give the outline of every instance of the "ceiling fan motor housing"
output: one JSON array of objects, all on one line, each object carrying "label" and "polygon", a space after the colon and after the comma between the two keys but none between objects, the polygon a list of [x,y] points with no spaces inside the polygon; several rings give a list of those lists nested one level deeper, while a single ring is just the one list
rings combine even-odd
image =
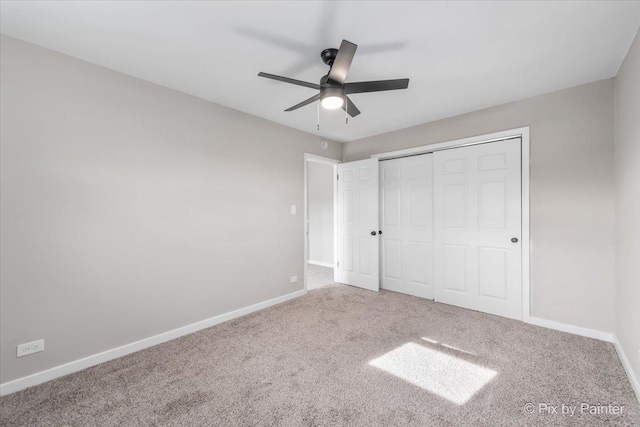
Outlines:
[{"label": "ceiling fan motor housing", "polygon": [[342,85],[329,79],[329,75],[328,74],[322,77],[321,78],[319,84],[321,88],[328,88],[335,87],[339,88],[343,86]]}]

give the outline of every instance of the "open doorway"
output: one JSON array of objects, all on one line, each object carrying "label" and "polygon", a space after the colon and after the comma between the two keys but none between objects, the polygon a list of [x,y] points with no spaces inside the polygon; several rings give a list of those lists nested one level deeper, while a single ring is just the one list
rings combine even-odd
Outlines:
[{"label": "open doorway", "polygon": [[336,166],[341,162],[337,160],[305,153],[305,289],[310,290],[326,287],[335,283],[336,250],[337,176]]}]

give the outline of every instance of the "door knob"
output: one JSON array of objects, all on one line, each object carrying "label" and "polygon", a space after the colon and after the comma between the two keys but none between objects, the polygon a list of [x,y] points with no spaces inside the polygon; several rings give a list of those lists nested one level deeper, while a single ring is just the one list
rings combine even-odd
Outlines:
[{"label": "door knob", "polygon": [[380,230],[379,229],[378,234],[382,235],[382,230]]},{"label": "door knob", "polygon": [[371,235],[374,236],[377,234],[376,231],[371,231]]},{"label": "door knob", "polygon": [[514,237],[512,239],[511,237],[511,242],[516,243],[518,242],[518,238]]}]

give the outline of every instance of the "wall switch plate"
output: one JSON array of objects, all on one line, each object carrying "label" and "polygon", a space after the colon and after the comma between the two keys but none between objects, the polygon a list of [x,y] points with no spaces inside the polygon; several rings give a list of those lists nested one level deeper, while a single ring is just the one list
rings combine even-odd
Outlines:
[{"label": "wall switch plate", "polygon": [[23,344],[17,345],[17,357],[20,357],[35,353],[44,351],[44,339]]},{"label": "wall switch plate", "polygon": [[291,214],[295,214],[297,213],[297,209],[296,205],[291,205]]},{"label": "wall switch plate", "polygon": [[298,281],[298,277],[296,276],[291,276],[290,279],[290,283],[294,283]]}]

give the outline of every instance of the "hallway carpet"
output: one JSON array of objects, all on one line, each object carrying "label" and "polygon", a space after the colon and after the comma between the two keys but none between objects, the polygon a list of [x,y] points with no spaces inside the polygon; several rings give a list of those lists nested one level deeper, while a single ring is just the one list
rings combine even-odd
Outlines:
[{"label": "hallway carpet", "polygon": [[329,286],[343,286],[334,282],[334,270],[331,268],[324,267],[311,264],[307,264],[307,289],[312,290],[321,288]]},{"label": "hallway carpet", "polygon": [[[310,291],[306,296],[2,398],[1,426],[377,426],[428,425],[443,426],[636,425],[640,423],[640,408],[612,344],[387,291],[377,293],[335,284]],[[604,405],[622,405],[621,414],[602,413]],[[577,406],[572,416],[562,413],[561,405]],[[597,405],[596,413],[581,411],[580,404]]]}]

